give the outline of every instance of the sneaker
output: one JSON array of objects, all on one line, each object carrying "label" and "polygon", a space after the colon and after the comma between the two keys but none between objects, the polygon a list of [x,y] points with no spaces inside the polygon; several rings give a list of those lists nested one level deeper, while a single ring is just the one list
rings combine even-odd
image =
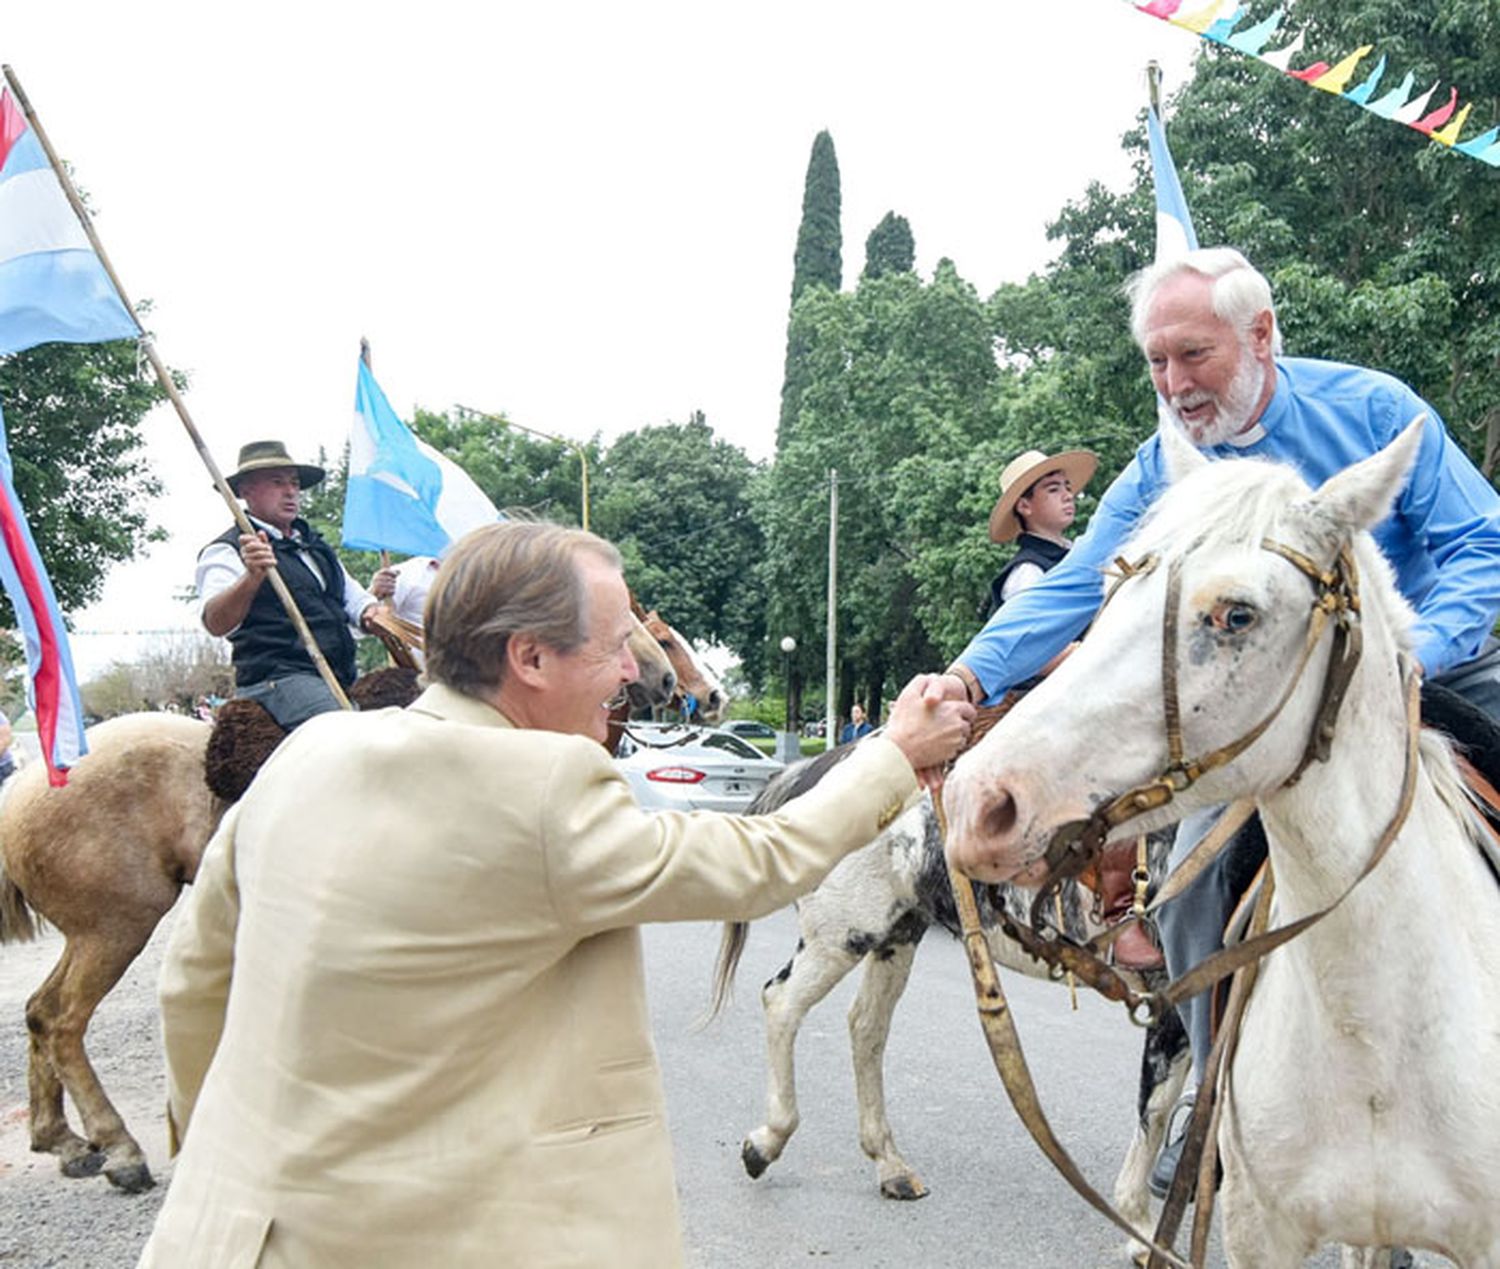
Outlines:
[{"label": "sneaker", "polygon": [[1163,1145],[1152,1168],[1148,1184],[1152,1195],[1159,1199],[1166,1198],[1181,1159],[1185,1140],[1196,1098],[1196,1089],[1188,1089],[1180,1097],[1170,1113]]}]

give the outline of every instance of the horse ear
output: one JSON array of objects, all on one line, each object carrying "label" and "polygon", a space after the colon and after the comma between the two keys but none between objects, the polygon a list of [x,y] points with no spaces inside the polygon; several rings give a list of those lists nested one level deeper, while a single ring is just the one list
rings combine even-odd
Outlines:
[{"label": "horse ear", "polygon": [[1193,445],[1176,421],[1163,414],[1159,422],[1159,433],[1161,440],[1161,447],[1170,483],[1175,484],[1207,464],[1210,460]]},{"label": "horse ear", "polygon": [[1329,478],[1312,497],[1311,506],[1346,532],[1372,528],[1387,516],[1403,488],[1418,454],[1428,415],[1423,411],[1385,448]]}]

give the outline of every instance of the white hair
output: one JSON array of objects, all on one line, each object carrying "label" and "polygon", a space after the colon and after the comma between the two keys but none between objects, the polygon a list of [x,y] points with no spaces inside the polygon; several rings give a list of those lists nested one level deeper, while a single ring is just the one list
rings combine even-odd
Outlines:
[{"label": "white hair", "polygon": [[1137,344],[1144,348],[1146,319],[1154,296],[1162,284],[1181,273],[1194,273],[1212,280],[1212,304],[1215,315],[1235,329],[1242,343],[1246,342],[1252,324],[1259,313],[1269,311],[1272,319],[1272,354],[1282,353],[1282,337],[1269,282],[1237,249],[1227,247],[1197,249],[1177,257],[1155,263],[1134,274],[1125,284],[1125,292],[1131,304],[1131,330]]}]

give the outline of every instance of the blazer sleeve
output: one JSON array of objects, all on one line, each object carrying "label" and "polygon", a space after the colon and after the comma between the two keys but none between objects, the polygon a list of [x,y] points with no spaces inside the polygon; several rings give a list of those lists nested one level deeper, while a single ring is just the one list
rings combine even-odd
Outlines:
[{"label": "blazer sleeve", "polygon": [[698,920],[752,920],[776,910],[817,885],[842,857],[875,839],[918,794],[916,779],[902,752],[882,734],[864,738],[850,757],[832,769],[816,786],[770,815],[735,816],[712,812],[645,812],[638,807],[627,786],[598,745],[569,746],[567,760],[552,764],[539,827],[548,892],[561,921],[585,933],[648,922]]},{"label": "blazer sleeve", "polygon": [[158,989],[167,1072],[169,1149],[174,1156],[180,1149],[203,1081],[217,1048],[223,1029],[239,910],[238,888],[234,874],[233,845],[239,809],[231,808],[206,847],[195,878],[169,939],[160,975]]}]

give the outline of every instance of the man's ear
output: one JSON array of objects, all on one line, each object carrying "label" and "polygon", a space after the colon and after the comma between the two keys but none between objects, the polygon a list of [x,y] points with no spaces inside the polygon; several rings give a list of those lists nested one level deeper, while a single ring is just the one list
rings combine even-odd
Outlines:
[{"label": "man's ear", "polygon": [[544,685],[546,676],[545,661],[550,650],[535,635],[524,632],[516,632],[508,639],[506,650],[506,674],[528,687],[539,687]]},{"label": "man's ear", "polygon": [[1252,319],[1248,330],[1252,354],[1259,359],[1263,359],[1271,355],[1275,326],[1274,314],[1269,308],[1261,311]]}]

